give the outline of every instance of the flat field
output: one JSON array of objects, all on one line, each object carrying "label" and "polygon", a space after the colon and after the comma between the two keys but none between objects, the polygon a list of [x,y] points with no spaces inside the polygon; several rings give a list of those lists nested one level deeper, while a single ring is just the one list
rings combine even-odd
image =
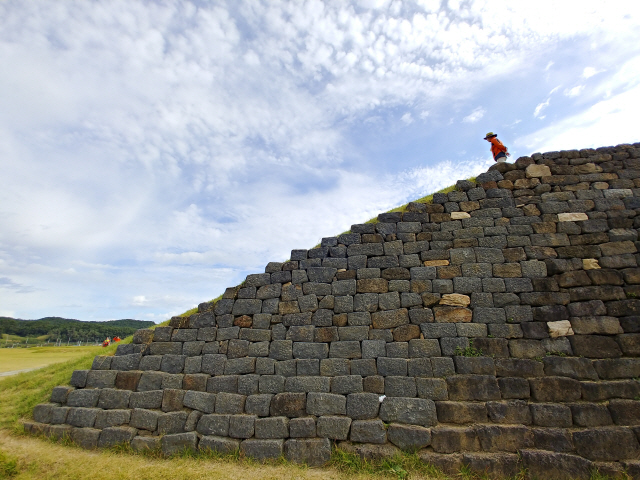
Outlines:
[{"label": "flat field", "polygon": [[64,362],[88,355],[89,354],[98,355],[102,353],[103,348],[93,346],[89,347],[64,346],[60,347],[42,347],[20,348],[0,348],[0,374],[8,372],[40,368],[56,363]]}]

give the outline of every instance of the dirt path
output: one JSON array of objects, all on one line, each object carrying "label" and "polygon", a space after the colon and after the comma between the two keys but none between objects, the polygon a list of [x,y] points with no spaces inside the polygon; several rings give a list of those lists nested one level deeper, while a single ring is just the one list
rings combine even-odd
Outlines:
[{"label": "dirt path", "polygon": [[13,375],[25,372],[31,371],[37,369],[35,368],[28,368],[30,369],[14,370],[15,371],[0,372],[0,377],[10,376]]}]

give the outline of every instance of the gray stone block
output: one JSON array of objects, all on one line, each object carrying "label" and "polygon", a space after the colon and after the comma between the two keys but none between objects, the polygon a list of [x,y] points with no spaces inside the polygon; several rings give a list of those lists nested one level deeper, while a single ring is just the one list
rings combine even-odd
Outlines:
[{"label": "gray stone block", "polygon": [[96,417],[96,420],[94,424],[94,428],[102,429],[110,427],[123,425],[130,423],[131,411],[127,409],[116,409],[114,410],[105,410],[99,411]]},{"label": "gray stone block", "polygon": [[269,418],[260,418],[255,420],[255,437],[263,439],[274,439],[289,438],[289,419],[286,417],[271,417]]},{"label": "gray stone block", "polygon": [[344,394],[358,393],[363,391],[363,383],[361,375],[342,375],[340,376],[336,376],[331,379],[331,392],[337,394],[346,395]]},{"label": "gray stone block", "polygon": [[232,454],[238,451],[240,447],[240,440],[220,436],[206,435],[201,437],[198,445],[200,450],[213,452],[224,455],[228,454]]},{"label": "gray stone block", "polygon": [[152,452],[158,450],[160,447],[160,437],[136,436],[131,442],[131,447],[133,451],[141,453],[144,452]]},{"label": "gray stone block", "polygon": [[384,425],[382,421],[378,419],[373,420],[356,420],[352,422],[351,427],[350,440],[356,442],[364,443],[383,444],[387,441],[387,433]]},{"label": "gray stone block", "polygon": [[425,426],[425,427],[432,426],[437,424],[437,416],[435,404],[432,400],[416,398],[387,397],[381,403],[379,416],[384,422],[391,423],[404,423]]},{"label": "gray stone block", "polygon": [[129,421],[130,426],[139,429],[147,430],[152,432],[157,429],[157,425],[158,419],[161,413],[157,411],[138,408],[136,408],[131,411],[130,423]]},{"label": "gray stone block", "polygon": [[397,376],[387,376],[385,379],[385,395],[388,397],[415,397],[417,394],[415,378],[411,377]]},{"label": "gray stone block", "polygon": [[233,393],[237,393],[238,389],[238,375],[224,375],[222,376],[216,376],[212,377],[207,380],[207,384],[206,391],[210,393],[218,393],[222,392]]},{"label": "gray stone block", "polygon": [[204,415],[198,420],[197,429],[198,433],[205,435],[210,435],[227,437],[229,434],[229,429],[230,415],[209,414],[211,415]]},{"label": "gray stone block", "polygon": [[129,445],[137,433],[137,429],[130,427],[108,427],[103,429],[98,440],[97,445],[98,448],[106,448],[117,445]]},{"label": "gray stone block", "polygon": [[97,444],[102,431],[97,429],[89,428],[75,428],[71,430],[70,437],[73,442],[82,448],[87,449],[93,449],[97,448]]},{"label": "gray stone block", "polygon": [[455,374],[455,369],[453,359],[448,357],[431,357],[431,363],[434,377],[444,377]]},{"label": "gray stone block", "polygon": [[269,415],[270,404],[273,396],[272,394],[256,394],[256,395],[248,395],[245,404],[245,413],[250,414],[256,415],[260,417],[265,417]]},{"label": "gray stone block", "polygon": [[323,392],[328,393],[330,389],[330,378],[319,376],[311,376],[307,377],[288,377],[285,381],[285,391],[290,392]]},{"label": "gray stone block", "polygon": [[118,371],[113,370],[90,370],[87,375],[86,388],[111,388],[115,385],[115,381],[118,373]]},{"label": "gray stone block", "polygon": [[200,411],[209,414],[215,412],[215,405],[216,395],[212,393],[197,391],[187,391],[184,396],[183,403],[185,407]]},{"label": "gray stone block", "polygon": [[259,461],[271,459],[277,459],[283,455],[284,447],[284,439],[248,439],[241,442],[240,451],[243,455]]},{"label": "gray stone block", "polygon": [[257,417],[253,415],[231,415],[229,421],[229,436],[233,438],[250,438],[254,435],[255,421]]},{"label": "gray stone block", "polygon": [[431,444],[431,433],[430,429],[413,425],[391,424],[387,430],[387,436],[389,441],[401,449],[407,451],[416,451]]},{"label": "gray stone block", "polygon": [[357,358],[361,358],[362,355],[359,341],[340,341],[336,342],[331,342],[329,353],[330,358],[345,358],[350,359]]},{"label": "gray stone block", "polygon": [[75,370],[72,374],[70,384],[72,387],[83,388],[86,386],[87,377],[89,370]]},{"label": "gray stone block", "polygon": [[158,417],[158,425],[157,430],[159,434],[164,435],[184,432],[184,428],[188,417],[188,413],[183,411],[176,411],[172,412],[164,413]]},{"label": "gray stone block", "polygon": [[346,415],[346,397],[342,395],[312,392],[307,395],[307,404],[306,409],[308,414],[317,416],[326,415]]},{"label": "gray stone block", "polygon": [[440,340],[440,344],[442,355],[451,356],[455,355],[459,355],[461,351],[463,351],[470,346],[469,341],[466,337],[441,337]]},{"label": "gray stone block", "polygon": [[175,374],[183,372],[184,368],[185,361],[187,357],[184,355],[179,355],[167,354],[163,355],[160,369],[164,372]]},{"label": "gray stone block", "polygon": [[67,406],[72,407],[96,407],[99,399],[101,390],[99,389],[84,389],[80,390],[76,390],[69,392],[67,399]]},{"label": "gray stone block", "polygon": [[109,356],[101,356],[99,355],[94,358],[91,369],[94,370],[109,370],[111,365],[112,359],[115,357]]},{"label": "gray stone block", "polygon": [[198,435],[194,432],[188,432],[186,433],[171,434],[165,435],[161,438],[161,449],[164,456],[169,456],[186,451],[194,451],[197,449],[198,441]]},{"label": "gray stone block", "polygon": [[289,436],[293,438],[308,438],[316,436],[316,428],[315,419],[312,417],[302,417],[300,418],[294,418],[290,419],[289,424]]},{"label": "gray stone block", "polygon": [[121,409],[128,408],[130,396],[132,392],[128,390],[106,389],[101,389],[97,407],[104,409]]},{"label": "gray stone block", "polygon": [[361,359],[351,360],[350,367],[352,375],[359,375],[364,377],[373,375],[377,375],[376,359],[373,358],[369,359]]},{"label": "gray stone block", "polygon": [[330,416],[320,416],[317,421],[316,430],[318,437],[339,440],[347,440],[352,419],[348,417]]},{"label": "gray stone block", "polygon": [[136,392],[132,392],[130,397],[129,404],[129,408],[157,409],[161,408],[163,396],[163,390],[150,390],[152,391]]},{"label": "gray stone block", "polygon": [[379,357],[377,360],[377,370],[379,375],[386,376],[407,376],[407,360],[402,358],[393,358]]},{"label": "gray stone block", "polygon": [[416,378],[417,393],[419,397],[432,400],[448,400],[448,393],[446,381],[440,378]]},{"label": "gray stone block", "polygon": [[292,349],[292,353],[295,358],[310,359],[323,359],[328,357],[329,353],[329,345],[326,343],[300,342],[294,342]]},{"label": "gray stone block", "polygon": [[246,396],[232,393],[221,392],[217,394],[215,408],[216,413],[223,414],[239,414],[243,413]]}]

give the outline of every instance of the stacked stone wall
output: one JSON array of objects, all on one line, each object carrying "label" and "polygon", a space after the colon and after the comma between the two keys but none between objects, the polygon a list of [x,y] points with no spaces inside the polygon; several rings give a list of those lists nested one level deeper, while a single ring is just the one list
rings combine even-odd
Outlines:
[{"label": "stacked stone wall", "polygon": [[291,460],[320,466],[328,461],[333,444],[368,458],[392,455],[399,450],[416,451],[424,461],[454,472],[462,465],[499,476],[514,475],[524,467],[532,478],[588,478],[593,469],[616,476],[625,470],[640,479],[640,280],[638,231],[640,219],[640,144],[594,149],[552,152],[519,158],[514,164],[498,164],[472,181],[459,181],[454,192],[433,195],[433,203],[410,203],[404,212],[380,214],[377,223],[352,225],[350,233],[323,239],[319,248],[292,251],[289,262],[267,264],[264,273],[249,275],[241,286],[228,289],[217,303],[203,303],[190,318],[173,317],[169,326],[137,331],[131,345],[120,345],[114,357],[96,356],[91,370],[74,371],[70,385],[55,388],[49,403],[38,405],[26,429],[57,437],[67,435],[87,449],[125,443],[136,449],[161,448],[166,455],[185,448],[240,452],[260,460],[284,455]]}]

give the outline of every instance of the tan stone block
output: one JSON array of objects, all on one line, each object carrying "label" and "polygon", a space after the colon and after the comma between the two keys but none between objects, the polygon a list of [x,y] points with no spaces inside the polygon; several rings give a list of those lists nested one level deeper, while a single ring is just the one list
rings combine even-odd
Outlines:
[{"label": "tan stone block", "polygon": [[470,218],[470,214],[465,212],[451,212],[451,220],[457,220],[461,219]]},{"label": "tan stone block", "polygon": [[503,264],[493,264],[493,274],[495,277],[510,278],[522,277],[521,265],[518,263],[507,263]]},{"label": "tan stone block", "polygon": [[538,222],[540,223],[535,223],[531,225],[533,229],[536,234],[555,233],[557,232],[556,222]]},{"label": "tan stone block", "polygon": [[424,266],[448,266],[450,262],[447,260],[432,260],[430,261],[425,261],[423,262]]},{"label": "tan stone block", "polygon": [[550,338],[557,338],[563,336],[567,336],[574,335],[571,324],[568,320],[560,320],[562,321],[547,322]]},{"label": "tan stone block", "polygon": [[458,294],[444,294],[441,299],[439,303],[442,305],[456,306],[467,307],[470,303],[470,297],[466,295]]},{"label": "tan stone block", "polygon": [[540,211],[535,204],[527,204],[522,207],[523,211],[526,216],[538,216],[542,213]]},{"label": "tan stone block", "polygon": [[479,202],[475,201],[462,201],[464,202],[460,202],[460,207],[463,212],[468,212],[480,209],[480,205]]},{"label": "tan stone block", "polygon": [[467,323],[472,321],[472,311],[467,308],[460,308],[449,306],[433,307],[436,322],[445,323]]},{"label": "tan stone block", "polygon": [[584,221],[588,220],[588,217],[586,213],[583,213],[577,212],[575,213],[560,213],[558,214],[558,218],[559,222],[578,221]]},{"label": "tan stone block", "polygon": [[592,270],[598,269],[602,268],[600,267],[597,259],[593,258],[588,258],[590,259],[583,259],[583,269],[586,270]]},{"label": "tan stone block", "polygon": [[608,183],[604,182],[594,182],[591,186],[595,189],[601,190],[605,190],[609,188],[609,187]]},{"label": "tan stone block", "polygon": [[537,178],[527,178],[523,179],[519,179],[514,182],[514,187],[517,189],[532,189],[535,187],[540,184],[540,180]]},{"label": "tan stone block", "polygon": [[540,165],[532,164],[527,167],[525,171],[526,178],[538,178],[542,177],[551,176],[551,172],[548,166],[544,165]]},{"label": "tan stone block", "polygon": [[574,167],[574,172],[579,175],[584,174],[596,173],[600,173],[604,170],[599,166],[593,163],[586,163],[588,164],[579,165]]},{"label": "tan stone block", "polygon": [[579,335],[591,335],[596,334],[613,335],[625,333],[616,317],[596,316],[588,316],[586,317],[572,317],[570,321],[574,332]]}]

